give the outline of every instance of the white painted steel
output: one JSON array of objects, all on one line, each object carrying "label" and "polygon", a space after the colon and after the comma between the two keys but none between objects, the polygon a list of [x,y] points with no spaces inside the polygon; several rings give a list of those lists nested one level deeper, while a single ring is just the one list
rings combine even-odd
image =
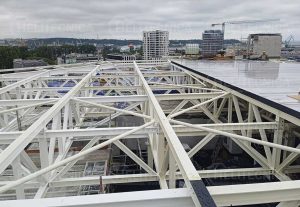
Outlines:
[{"label": "white painted steel", "polygon": [[[95,63],[73,65],[62,67],[55,66],[51,71],[44,67],[27,70],[19,70],[13,74],[3,74],[0,78],[5,87],[0,89],[0,144],[3,150],[0,154],[0,172],[13,173],[11,177],[0,176],[0,198],[11,195],[21,199],[30,196],[29,190],[38,190],[33,197],[40,198],[50,196],[49,188],[60,188],[99,184],[99,176],[63,177],[76,162],[92,152],[113,143],[147,173],[127,175],[106,175],[101,178],[104,185],[144,182],[158,182],[162,190],[91,196],[42,199],[31,199],[27,201],[0,201],[0,206],[11,206],[27,204],[33,206],[121,206],[135,206],[177,206],[199,206],[199,202],[189,182],[203,178],[223,178],[261,175],[266,176],[274,175],[283,182],[258,184],[207,187],[218,206],[245,205],[273,202],[281,202],[279,206],[296,205],[299,199],[299,181],[289,181],[289,173],[300,173],[300,166],[291,164],[299,158],[300,148],[293,145],[300,128],[299,119],[220,84],[166,61],[102,62],[97,67]],[[217,135],[229,137],[263,167],[251,168],[208,170],[196,170],[190,158],[207,146]],[[141,126],[120,127],[112,126],[111,120],[121,116],[139,117],[146,123]],[[120,139],[131,141],[135,140],[148,142],[147,151],[148,156],[147,163],[124,142],[119,142]],[[175,120],[180,116],[191,115],[205,117],[206,124],[193,124]],[[199,139],[189,152],[186,152],[180,140],[181,137],[192,140]],[[72,144],[81,141],[90,142],[74,155],[69,155]],[[40,150],[38,164],[34,163],[30,154],[25,153],[24,149],[30,152],[32,145],[34,150]],[[176,181],[184,179],[186,188],[176,190]],[[263,145],[265,154],[258,152],[250,143]],[[48,87],[48,81],[61,81],[58,87]],[[68,81],[73,81],[74,86],[65,87]],[[117,107],[118,103],[126,103],[125,108]],[[254,139],[252,135],[260,135]],[[103,95],[97,95],[101,90]],[[98,81],[99,85],[93,84]],[[158,90],[161,94],[156,94]]]}]

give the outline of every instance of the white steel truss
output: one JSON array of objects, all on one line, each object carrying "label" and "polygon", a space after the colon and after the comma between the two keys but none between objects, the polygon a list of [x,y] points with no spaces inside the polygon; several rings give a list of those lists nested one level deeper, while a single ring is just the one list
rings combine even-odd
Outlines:
[{"label": "white steel truss", "polygon": [[[19,71],[4,70],[1,75],[0,102],[0,200],[0,206],[18,206],[26,204],[32,206],[116,206],[122,204],[122,206],[208,206],[253,205],[267,203],[278,203],[278,206],[299,206],[300,184],[296,179],[300,172],[299,160],[300,150],[299,139],[300,123],[299,119],[223,85],[189,69],[170,61],[152,61],[120,62],[116,61],[71,65],[63,67],[59,66],[23,69]],[[139,172],[131,173],[116,171],[100,170],[104,175],[83,175],[82,163],[97,162],[101,153],[108,154],[105,158],[108,168],[113,167],[113,158],[116,154],[124,156],[136,165]],[[245,167],[216,167],[216,161],[220,156],[220,149],[228,143],[253,161],[253,165]],[[140,192],[112,193],[104,192],[104,186],[131,184],[143,184],[146,189],[147,183],[156,183],[156,190],[145,190]],[[214,166],[203,168],[195,165],[195,157],[204,151],[208,151]],[[83,186],[100,186],[98,190],[101,194],[82,197],[79,193]],[[234,183],[218,186],[210,182],[217,180],[235,179]],[[254,179],[252,183],[243,184],[241,178]],[[258,177],[264,177],[264,184],[257,181]]]}]

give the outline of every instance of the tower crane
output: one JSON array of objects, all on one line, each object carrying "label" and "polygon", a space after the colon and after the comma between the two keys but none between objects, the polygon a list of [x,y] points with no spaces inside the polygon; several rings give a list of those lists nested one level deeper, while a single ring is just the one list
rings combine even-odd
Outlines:
[{"label": "tower crane", "polygon": [[292,36],[291,34],[284,42],[286,48],[290,48],[291,46],[291,42],[295,41],[294,38],[293,34]]},{"label": "tower crane", "polygon": [[280,19],[262,19],[260,20],[251,20],[235,21],[228,21],[221,23],[216,23],[211,25],[212,27],[220,25],[222,26],[222,31],[225,36],[225,25],[228,24],[253,24],[258,23],[271,22],[280,21]]}]

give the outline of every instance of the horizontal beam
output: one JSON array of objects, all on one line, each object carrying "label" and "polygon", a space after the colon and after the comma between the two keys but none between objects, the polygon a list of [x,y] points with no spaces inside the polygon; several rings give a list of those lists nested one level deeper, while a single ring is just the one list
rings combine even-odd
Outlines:
[{"label": "horizontal beam", "polygon": [[190,196],[191,192],[186,189],[173,189],[171,190],[160,190],[146,191],[121,193],[107,194],[94,195],[71,197],[55,198],[37,199],[13,201],[6,201],[0,202],[0,207],[30,206],[41,206],[72,207],[118,207],[136,207],[140,206],[147,207],[154,207],[152,206],[163,207],[186,206],[194,206],[193,202]]},{"label": "horizontal beam", "polygon": [[[74,67],[86,66],[92,64],[90,63],[78,63],[74,64],[69,64],[64,67],[61,65],[53,65],[33,67],[21,68],[6,69],[2,69],[0,73],[4,73],[15,72],[11,74],[5,74],[2,76],[11,75],[17,75],[24,72],[24,71],[33,72],[41,70],[51,69],[51,71],[56,70],[54,69],[59,69],[61,70]],[[36,71],[33,71],[34,70]],[[19,73],[16,73],[17,72]]]},{"label": "horizontal beam", "polygon": [[248,184],[237,185],[221,186],[208,187],[209,190],[213,197],[216,201],[219,206],[229,206],[250,205],[266,203],[273,203],[285,201],[295,201],[299,200],[300,196],[300,181],[287,181],[283,182],[272,182],[268,183]]},{"label": "horizontal beam", "polygon": [[[82,196],[55,198],[35,199],[8,201],[1,201],[0,206],[6,207],[23,206],[45,206],[68,207],[74,206],[79,207],[119,207],[120,205],[125,207],[140,206],[146,207],[149,206],[168,207],[181,206],[192,207],[194,204],[191,198],[191,191],[185,188],[178,189],[172,189],[156,190],[121,193],[105,194]],[[229,206],[250,205],[279,202],[288,201],[295,201],[299,200],[300,194],[300,181],[286,181],[284,182],[258,183],[254,184],[231,185],[223,186],[216,186],[208,187],[208,190],[218,206]]]},{"label": "horizontal beam", "polygon": [[[83,87],[79,90],[110,90],[133,91],[140,89],[142,87],[138,86],[127,85],[123,86],[121,85],[119,86],[95,86]],[[68,91],[72,89],[74,87],[34,87],[30,88],[22,88],[18,91],[23,92],[29,91],[34,92],[43,91],[47,92],[58,91]],[[153,90],[172,90],[182,89],[183,86],[163,85],[150,85],[150,88]],[[186,85],[186,87],[190,87],[194,86],[194,89],[204,90],[204,89],[199,87],[202,85]],[[18,92],[15,90],[11,90],[11,92]],[[209,91],[214,89],[205,89]]]},{"label": "horizontal beam", "polygon": [[[144,74],[144,77],[168,77],[182,77],[186,76],[186,73],[182,72],[177,72],[159,73],[155,72],[153,73],[148,73]],[[137,75],[133,73],[123,74],[121,76],[118,74],[113,74],[117,72],[114,72],[114,73],[106,75],[105,74],[100,76],[93,76],[90,78],[95,79],[104,79],[121,78],[125,78],[136,77]],[[52,76],[48,77],[42,77],[39,79],[45,81],[50,80],[80,80],[85,77],[83,76]],[[5,77],[0,77],[0,81],[13,81],[20,80],[24,79],[24,78],[20,76],[11,77],[7,77],[3,76]]]},{"label": "horizontal beam", "polygon": [[[109,139],[105,136],[114,136],[125,132],[133,129],[133,127],[115,127],[113,128],[94,128],[78,129],[56,130],[46,130],[41,134],[37,135],[33,142],[35,142],[39,139],[47,138],[49,139],[53,138],[68,137],[73,137],[74,140],[89,140],[93,138],[93,136],[103,136],[102,140]],[[218,130],[227,131],[239,131],[242,129],[249,130],[270,129],[274,130],[277,126],[276,122],[262,122],[258,123],[256,122],[254,123],[235,123],[213,124],[194,124],[195,127],[200,126]],[[206,134],[204,130],[182,126],[183,125],[173,125],[173,128],[177,135],[182,136],[201,136]],[[8,144],[15,140],[19,136],[24,132],[0,132],[0,144]],[[137,132],[133,134],[135,138],[143,138],[147,137],[149,133],[157,132],[158,128],[156,127],[148,127]],[[130,138],[131,136],[126,137]]]},{"label": "horizontal beam", "polygon": [[[77,97],[77,99],[93,102],[98,103],[104,103],[125,102],[133,102],[146,101],[148,100],[146,95],[128,95],[126,96],[109,96],[87,97]],[[222,93],[218,93],[214,92],[212,93],[198,93],[176,94],[156,94],[155,97],[159,100],[161,101],[166,100],[183,100],[190,99],[188,100],[199,99],[204,99],[213,98],[221,94]],[[26,105],[37,104],[50,101],[57,101],[60,99],[58,98],[49,98],[45,99],[26,99],[4,100],[0,100],[0,106],[11,106],[22,105],[22,106]]]},{"label": "horizontal beam", "polygon": [[230,133],[223,131],[212,129],[206,127],[200,126],[195,126],[191,124],[179,121],[174,120],[170,120],[170,122],[177,124],[179,124],[190,127],[198,128],[211,133],[225,136],[230,138],[244,141],[270,147],[283,150],[290,152],[294,152],[295,153],[300,154],[300,149],[278,144],[272,142],[264,141],[257,139],[252,138],[231,133]]},{"label": "horizontal beam", "polygon": [[[242,168],[238,169],[230,169],[208,170],[202,170],[198,171],[199,175],[203,178],[215,178],[238,177],[258,176],[263,175],[271,175],[273,171],[262,168]],[[145,174],[129,174],[127,175],[112,175],[102,176],[102,183],[106,185],[109,184],[120,184],[124,183],[149,182],[158,181],[159,177],[155,175]],[[66,187],[70,186],[91,185],[95,185],[99,184],[99,176],[85,176],[87,177],[66,178],[62,178],[58,180],[55,180],[49,183],[49,187]],[[32,189],[40,187],[39,182],[28,182],[24,184],[24,188],[28,189]],[[13,181],[0,181],[0,186],[7,185]],[[182,176],[180,172],[176,172],[176,179],[182,179]],[[169,179],[169,175],[167,173],[166,177],[167,181]]]}]

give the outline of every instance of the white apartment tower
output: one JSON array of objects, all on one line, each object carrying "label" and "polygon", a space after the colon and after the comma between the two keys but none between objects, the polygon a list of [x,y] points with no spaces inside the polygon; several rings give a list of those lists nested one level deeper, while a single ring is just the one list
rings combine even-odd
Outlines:
[{"label": "white apartment tower", "polygon": [[144,58],[145,60],[160,59],[164,56],[168,56],[169,54],[169,32],[167,31],[163,31],[157,30],[155,31],[144,31],[143,34],[143,48]]}]

